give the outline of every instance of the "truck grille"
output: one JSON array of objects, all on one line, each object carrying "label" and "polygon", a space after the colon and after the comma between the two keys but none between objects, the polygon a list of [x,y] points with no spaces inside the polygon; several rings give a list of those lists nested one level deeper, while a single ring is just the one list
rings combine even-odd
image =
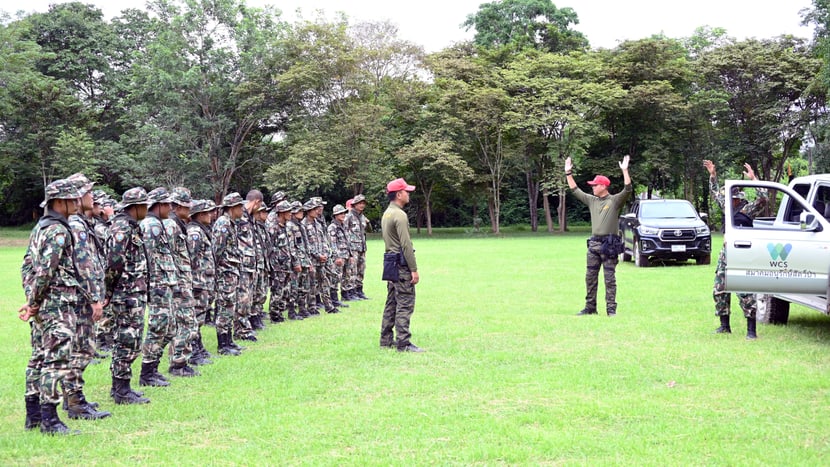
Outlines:
[{"label": "truck grille", "polygon": [[696,235],[694,229],[666,229],[660,231],[659,237],[662,241],[669,242],[683,242],[695,239]]}]

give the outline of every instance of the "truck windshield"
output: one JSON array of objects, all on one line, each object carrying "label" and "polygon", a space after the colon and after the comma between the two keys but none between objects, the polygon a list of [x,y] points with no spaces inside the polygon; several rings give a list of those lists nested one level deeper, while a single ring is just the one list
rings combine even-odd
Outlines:
[{"label": "truck windshield", "polygon": [[655,203],[643,203],[640,208],[640,217],[653,219],[662,218],[695,218],[697,215],[690,203],[683,201],[667,201]]}]

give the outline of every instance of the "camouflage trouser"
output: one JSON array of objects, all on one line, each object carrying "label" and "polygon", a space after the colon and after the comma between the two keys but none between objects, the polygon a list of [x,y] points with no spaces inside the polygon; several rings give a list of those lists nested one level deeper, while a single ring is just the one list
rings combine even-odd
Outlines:
[{"label": "camouflage trouser", "polygon": [[312,284],[312,291],[309,295],[308,300],[309,309],[316,307],[316,300],[319,295],[326,311],[331,310],[334,308],[329,294],[330,286],[326,272],[326,263],[317,263],[310,269],[309,273]]},{"label": "camouflage trouser", "polygon": [[237,304],[237,295],[239,288],[239,276],[236,272],[228,271],[219,271],[217,275],[217,292],[215,302],[215,306],[216,314],[214,318],[217,334],[229,334],[232,330]]},{"label": "camouflage trouser", "polygon": [[346,291],[352,290],[355,286],[354,282],[354,278],[357,273],[357,262],[358,254],[354,251],[346,260],[343,269],[343,273],[341,279],[341,290]]},{"label": "camouflage trouser", "polygon": [[286,271],[275,271],[271,273],[270,288],[269,314],[272,319],[284,318],[284,313],[287,308],[289,298],[291,290],[290,272]]},{"label": "camouflage trouser", "polygon": [[180,293],[174,293],[174,307],[173,312],[175,328],[175,333],[171,343],[170,356],[171,364],[178,365],[186,363],[193,351],[192,345],[199,335],[199,325],[196,318],[195,307],[195,301],[192,294],[192,290],[186,285],[180,285]]},{"label": "camouflage trouser", "polygon": [[241,269],[237,297],[238,301],[235,311],[233,327],[234,331],[233,335],[240,338],[249,336],[253,333],[253,329],[250,320],[252,310],[253,290],[255,283],[256,276],[255,272],[242,270]]},{"label": "camouflage trouser", "polygon": [[96,341],[100,343],[110,342],[108,343],[114,342],[114,336],[115,320],[113,311],[111,305],[107,305],[104,309],[101,319],[95,323],[95,327]]},{"label": "camouflage trouser", "polygon": [[252,308],[252,316],[263,315],[263,307],[268,295],[269,275],[267,270],[263,269],[259,269],[256,274],[255,286],[253,291]]},{"label": "camouflage trouser", "polygon": [[113,312],[115,325],[114,329],[115,345],[112,353],[111,370],[113,378],[122,379],[131,379],[131,365],[139,355],[142,339],[144,325],[146,298],[145,294],[132,296],[114,297],[111,304]]},{"label": "camouflage trouser", "polygon": [[[725,249],[721,249],[716,269],[713,291],[713,296],[715,304],[715,316],[730,316],[730,310],[731,294],[724,291],[725,285],[726,260],[725,253]],[[757,305],[755,294],[736,293],[739,299],[741,309],[742,309],[746,318],[754,319],[756,317]]]},{"label": "camouflage trouser", "polygon": [[88,303],[84,302],[76,310],[76,330],[70,362],[70,370],[63,382],[63,388],[67,394],[72,394],[77,393],[83,390],[85,382],[83,378],[84,371],[93,359],[95,354],[96,349],[94,329],[94,323],[92,317],[92,308]]},{"label": "camouflage trouser", "polygon": [[326,263],[326,275],[328,279],[329,291],[326,292],[334,291],[336,294],[341,283],[343,275],[343,271],[347,262],[349,261],[347,257],[344,261],[344,266],[337,266],[332,258]]},{"label": "camouflage trouser", "polygon": [[77,297],[73,295],[56,293],[47,298],[43,303],[34,321],[31,334],[32,354],[26,370],[26,395],[40,395],[40,403],[57,404],[60,400],[59,384],[63,382],[70,371],[70,364],[76,327],[76,315]]},{"label": "camouflage trouser", "polygon": [[149,307],[147,333],[142,347],[143,363],[159,363],[165,348],[172,340],[176,332],[176,324],[173,312],[173,288],[168,285],[160,285],[150,289]]},{"label": "camouflage trouser", "polygon": [[412,274],[406,266],[399,266],[399,282],[387,282],[387,298],[384,309],[380,334],[380,346],[388,346],[395,342],[398,348],[404,348],[410,344],[411,333],[409,329],[411,317],[414,311],[415,303],[415,285],[411,284]]},{"label": "camouflage trouser", "polygon": [[586,279],[586,289],[585,308],[590,311],[597,311],[597,300],[598,278],[600,268],[603,269],[605,284],[606,311],[610,313],[616,312],[617,307],[616,298],[616,284],[615,271],[618,260],[618,256],[614,255],[604,255],[600,253],[602,242],[601,240],[588,239]]},{"label": "camouflage trouser", "polygon": [[366,251],[362,251],[357,253],[355,264],[355,273],[353,277],[353,282],[354,288],[362,289],[363,285],[364,278],[366,265]]},{"label": "camouflage trouser", "polygon": [[309,267],[303,265],[301,272],[292,271],[291,278],[291,290],[288,302],[290,306],[296,305],[301,310],[306,310],[307,302],[310,289],[309,274],[310,276]]},{"label": "camouflage trouser", "polygon": [[194,289],[193,293],[194,297],[194,309],[195,317],[199,326],[205,325],[207,313],[210,308],[213,292],[212,290]]}]

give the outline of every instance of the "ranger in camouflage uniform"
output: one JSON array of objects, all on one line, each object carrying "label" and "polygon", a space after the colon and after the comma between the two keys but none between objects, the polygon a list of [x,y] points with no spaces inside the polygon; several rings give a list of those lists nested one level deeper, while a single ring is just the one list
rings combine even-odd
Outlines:
[{"label": "ranger in camouflage uniform", "polygon": [[255,317],[252,325],[255,330],[264,328],[264,304],[267,300],[271,271],[271,265],[268,252],[271,250],[270,238],[267,231],[265,222],[269,213],[268,208],[265,204],[261,204],[254,214],[254,230],[257,248],[256,252],[257,263],[256,280],[253,295],[252,316]]},{"label": "ranger in camouflage uniform", "polygon": [[[93,227],[100,246],[100,253],[105,263],[107,255],[106,247],[109,231],[109,222],[112,217],[114,201],[102,190],[95,190],[93,193]],[[107,304],[104,308],[103,317],[95,323],[95,329],[97,348],[98,352],[110,352],[114,344],[114,336],[113,332],[114,324],[114,318],[111,305]]]},{"label": "ranger in camouflage uniform", "polygon": [[[194,306],[197,323],[200,328],[205,325],[207,313],[213,300],[216,286],[216,269],[212,246],[212,236],[210,224],[215,204],[209,200],[197,200],[190,206],[190,222],[187,226],[187,245],[191,258],[191,262],[193,285]],[[207,361],[211,356],[204,346],[202,340],[201,329],[198,330],[195,348],[198,356]]]},{"label": "ranger in camouflage uniform", "polygon": [[[286,223],[291,215],[291,204],[283,199],[275,205],[269,215],[269,219],[267,223],[268,234],[270,238],[269,260],[271,268],[269,315],[272,322],[277,323],[285,321],[285,313],[288,307],[288,300],[291,290],[291,277],[293,260],[286,227]],[[276,218],[272,219],[270,214],[276,214]]]},{"label": "ranger in camouflage uniform", "polygon": [[597,314],[597,301],[598,277],[600,266],[604,270],[606,309],[608,316],[615,316],[617,311],[615,271],[620,251],[608,251],[608,245],[618,248],[621,243],[618,233],[619,229],[619,211],[633,191],[628,170],[630,157],[626,155],[619,165],[624,177],[624,190],[612,196],[608,190],[611,181],[605,176],[599,175],[587,183],[592,186],[593,195],[587,194],[577,187],[572,175],[572,162],[570,157],[565,160],[565,171],[568,185],[574,197],[588,206],[591,216],[592,236],[588,240],[585,308],[577,315],[590,315]]},{"label": "ranger in camouflage uniform", "polygon": [[[46,211],[33,231],[30,242],[21,270],[27,303],[19,309],[19,318],[24,321],[30,321],[32,353],[26,372],[26,429],[40,428],[41,432],[51,434],[65,434],[71,432],[58,416],[56,408],[61,396],[58,387],[70,371],[70,364],[76,327],[76,308],[84,299],[81,295],[87,295],[79,283],[79,275],[74,264],[74,243],[67,217],[77,210],[79,194],[75,186],[67,180],[58,180],[46,186]],[[100,305],[95,312],[101,313]]]},{"label": "ranger in camouflage uniform", "polygon": [[140,404],[151,402],[140,392],[131,389],[132,364],[139,354],[144,326],[144,311],[147,300],[148,286],[148,268],[143,236],[138,222],[146,217],[148,200],[146,191],[142,188],[137,187],[126,191],[121,198],[122,211],[112,219],[107,244],[107,265],[105,275],[107,299],[112,308],[115,325],[114,330],[115,340],[111,363],[112,381],[112,389],[111,394],[117,404]]},{"label": "ranger in camouflage uniform", "polygon": [[190,192],[187,188],[177,187],[171,192],[170,199],[172,203],[172,215],[162,221],[171,242],[174,252],[175,263],[177,267],[178,286],[174,291],[174,303],[173,314],[175,322],[175,334],[170,345],[170,374],[175,376],[188,377],[195,376],[199,373],[187,364],[191,363],[197,365],[213,363],[194,354],[198,333],[198,324],[196,320],[191,259],[187,244],[187,230],[186,223],[190,220],[189,215],[192,199]]},{"label": "ranger in camouflage uniform", "polygon": [[240,339],[252,341],[257,341],[252,322],[252,312],[254,288],[256,283],[257,258],[258,254],[254,226],[253,214],[262,202],[262,194],[257,190],[251,190],[247,195],[242,217],[236,221],[239,249],[242,254],[236,312],[234,322],[234,336]]},{"label": "ranger in camouflage uniform", "polygon": [[[292,266],[291,289],[288,302],[289,309],[288,314],[288,319],[303,319],[311,315],[307,305],[310,287],[309,278],[309,272],[311,264],[308,252],[306,232],[301,225],[304,213],[302,205],[298,200],[291,203],[291,216],[286,223],[286,228],[293,261]],[[296,305],[297,311],[293,312]]]},{"label": "ranger in camouflage uniform", "polygon": [[344,220],[345,228],[350,234],[350,239],[351,243],[350,247],[354,260],[354,268],[352,271],[350,283],[346,286],[344,291],[350,300],[364,300],[369,298],[363,293],[363,282],[365,271],[366,239],[366,231],[369,226],[368,220],[363,214],[367,204],[364,194],[358,194],[352,200],[352,208],[347,214]]},{"label": "ranger in camouflage uniform", "polygon": [[333,254],[335,248],[328,234],[328,225],[325,217],[324,206],[328,203],[320,197],[312,197],[311,200],[317,204],[317,216],[315,220],[320,231],[327,244],[327,249],[329,253],[324,269],[325,283],[327,284],[327,288],[321,291],[321,294],[327,295],[335,308],[348,308],[348,305],[339,300],[336,288],[332,294],[332,287],[339,287],[340,281],[340,274],[338,273]]},{"label": "ranger in camouflage uniform", "polygon": [[[331,283],[330,295],[332,300],[336,301],[338,293],[338,289],[346,278],[345,274],[348,268],[349,262],[354,261],[351,254],[349,237],[345,229],[344,221],[347,211],[342,205],[338,204],[333,207],[333,218],[328,227],[327,231],[332,249],[333,264],[335,265],[333,279]],[[339,306],[344,307],[349,306],[341,303]]]},{"label": "ranger in camouflage uniform", "polygon": [[95,410],[99,404],[87,402],[83,392],[84,384],[83,373],[95,356],[95,343],[94,324],[101,316],[94,316],[93,309],[102,311],[105,295],[103,248],[95,234],[92,223],[93,196],[91,190],[93,184],[82,174],[78,173],[71,176],[66,180],[74,184],[80,195],[81,205],[78,213],[70,215],[69,222],[75,244],[74,253],[74,261],[81,287],[85,290],[92,300],[82,299],[76,309],[76,332],[70,364],[71,370],[64,380],[65,398],[66,407],[70,418],[99,419],[111,416],[110,412]]},{"label": "ranger in camouflage uniform", "polygon": [[[726,249],[722,248],[719,257],[714,278],[713,296],[715,304],[715,315],[719,317],[721,325],[714,333],[731,333],[730,318],[730,293],[725,291]],[[753,224],[752,220],[761,213],[768,203],[768,197],[766,189],[756,189],[757,199],[751,203],[747,202],[745,193],[738,191],[731,192],[731,200],[734,210],[733,225],[751,228]],[[756,324],[757,302],[754,294],[749,294],[737,293],[744,315],[747,320],[747,332],[746,339],[757,339]],[[709,173],[710,193],[725,214],[725,196],[718,185],[716,168],[713,162],[705,159],[702,163]],[[745,162],[743,175],[752,180],[758,180],[751,166]]]},{"label": "ranger in camouflage uniform", "polygon": [[233,323],[236,313],[235,309],[238,303],[237,293],[240,288],[240,271],[242,259],[237,232],[237,220],[242,217],[244,200],[236,191],[224,197],[222,206],[225,212],[214,223],[212,231],[214,256],[216,268],[216,310],[215,323],[219,355],[241,355],[241,347],[235,344],[232,337]]},{"label": "ranger in camouflage uniform", "polygon": [[327,233],[316,220],[319,214],[319,206],[314,200],[310,200],[304,204],[305,217],[302,222],[302,227],[306,230],[309,256],[311,261],[310,274],[310,290],[308,304],[309,309],[315,309],[320,302],[327,313],[339,313],[338,309],[332,304],[329,293],[330,286],[325,271],[326,264],[330,255],[328,237]]},{"label": "ranger in camouflage uniform", "polygon": [[172,340],[176,332],[176,326],[173,308],[174,289],[178,287],[178,269],[176,265],[177,258],[173,255],[175,247],[163,224],[163,220],[168,218],[171,208],[170,194],[166,188],[158,187],[147,194],[151,204],[148,214],[140,224],[143,236],[148,262],[149,297],[148,306],[148,321],[147,334],[141,349],[143,355],[140,382],[141,386],[169,386],[169,381],[157,370],[165,348]]}]

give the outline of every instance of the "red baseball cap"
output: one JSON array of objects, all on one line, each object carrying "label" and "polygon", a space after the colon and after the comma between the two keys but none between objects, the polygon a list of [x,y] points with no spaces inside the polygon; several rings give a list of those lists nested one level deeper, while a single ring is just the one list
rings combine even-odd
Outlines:
[{"label": "red baseball cap", "polygon": [[386,189],[387,193],[397,192],[403,190],[410,192],[415,191],[416,187],[412,185],[408,185],[406,181],[402,178],[398,178],[388,183]]},{"label": "red baseball cap", "polygon": [[609,187],[611,183],[609,179],[606,177],[602,175],[596,175],[594,179],[591,181],[586,182],[590,185],[603,185],[607,187]]}]

